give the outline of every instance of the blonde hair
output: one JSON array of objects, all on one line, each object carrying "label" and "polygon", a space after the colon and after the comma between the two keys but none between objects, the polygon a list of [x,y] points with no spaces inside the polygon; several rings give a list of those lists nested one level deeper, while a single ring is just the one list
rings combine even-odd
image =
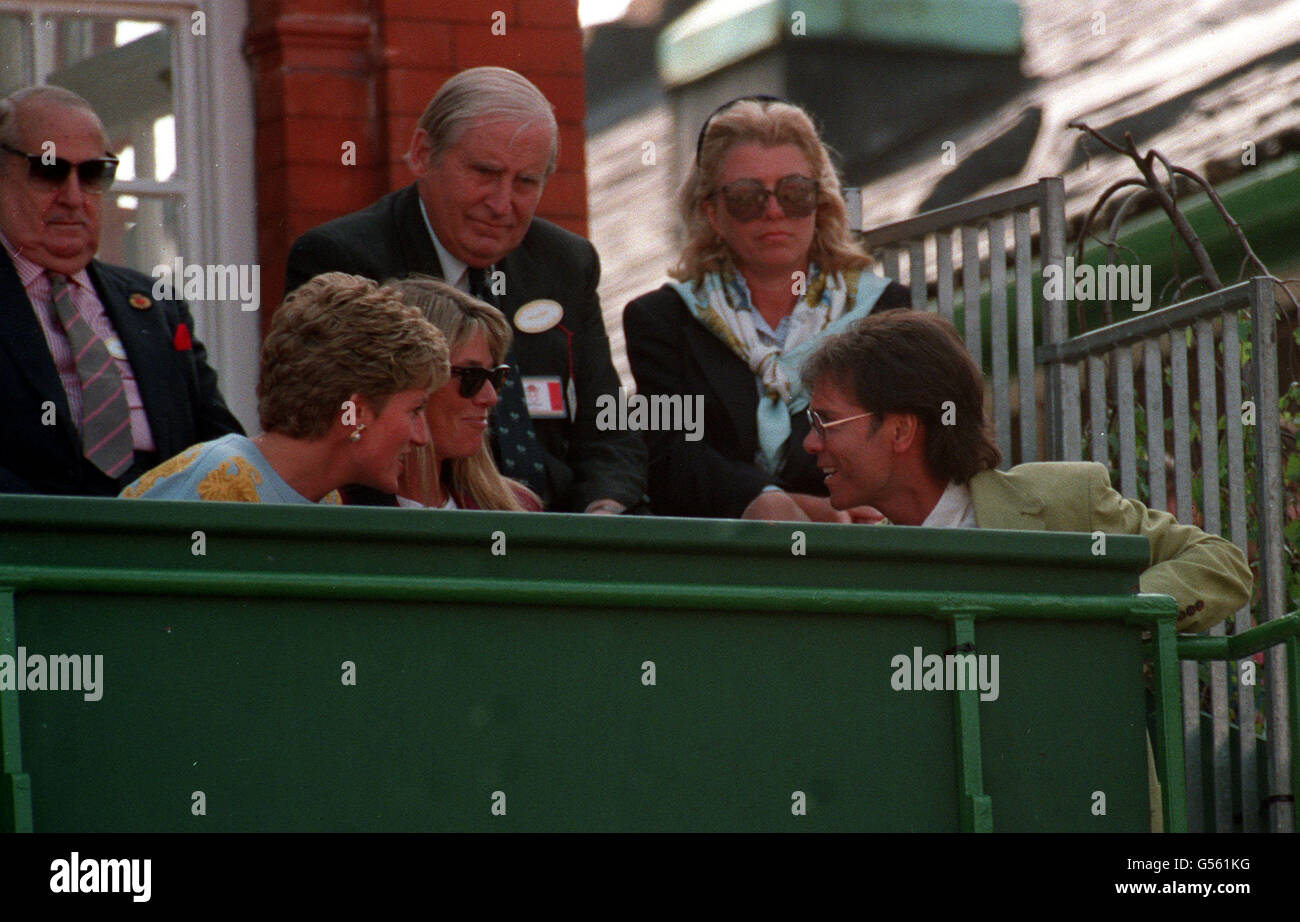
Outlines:
[{"label": "blonde hair", "polygon": [[708,221],[704,205],[718,191],[717,178],[727,153],[738,143],[756,142],[766,147],[790,144],[798,148],[807,158],[819,187],[814,233],[809,256],[826,274],[866,268],[872,261],[851,237],[839,179],[829,154],[807,112],[787,102],[744,99],[716,113],[708,123],[697,157],[679,195],[679,211],[687,229],[687,243],[671,275],[681,281],[699,280],[704,274],[722,269],[732,260],[728,247]]},{"label": "blonde hair", "polygon": [[[525,511],[515,491],[522,491],[540,501],[526,486],[501,474],[492,458],[485,434],[477,452],[469,457],[439,461],[436,456],[437,445],[415,447],[402,475],[401,489],[427,505],[431,504],[436,490],[440,489],[444,463],[449,469],[447,489],[469,496],[481,509]],[[504,359],[512,338],[509,323],[499,310],[439,279],[421,274],[385,283],[399,293],[406,303],[420,310],[426,320],[443,332],[453,352],[478,333],[484,336],[494,364],[500,364]]]},{"label": "blonde hair", "polygon": [[446,339],[394,290],[359,276],[333,272],[316,276],[288,295],[272,317],[270,329],[261,347],[259,379],[257,389],[259,417],[262,429],[295,438],[317,438],[325,435],[352,393],[364,396],[379,414],[393,394],[412,388],[439,388],[450,376]]}]

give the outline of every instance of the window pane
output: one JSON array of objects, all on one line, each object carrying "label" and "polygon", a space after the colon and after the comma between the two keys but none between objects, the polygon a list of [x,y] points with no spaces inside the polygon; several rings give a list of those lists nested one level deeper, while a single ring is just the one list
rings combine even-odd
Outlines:
[{"label": "window pane", "polygon": [[157,265],[168,264],[182,251],[184,204],[178,196],[150,196],[120,193],[116,188],[103,197],[101,216],[101,237],[97,258],[105,262],[128,265],[147,274]]},{"label": "window pane", "polygon": [[21,87],[33,84],[35,80],[33,72],[33,46],[28,17],[14,14],[0,14],[0,96],[5,96]]},{"label": "window pane", "polygon": [[134,148],[136,178],[150,180],[168,180],[176,174],[176,143],[172,85],[171,32],[163,22],[98,17],[54,16],[42,22],[42,34],[48,39],[55,70],[45,77],[48,83],[66,86],[89,100],[105,124],[113,151]]}]

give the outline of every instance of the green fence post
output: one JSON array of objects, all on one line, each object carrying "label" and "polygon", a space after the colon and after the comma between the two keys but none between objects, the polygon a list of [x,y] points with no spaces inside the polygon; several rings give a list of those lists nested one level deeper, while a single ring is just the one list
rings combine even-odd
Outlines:
[{"label": "green fence post", "polygon": [[1291,751],[1291,793],[1293,800],[1300,791],[1300,641],[1294,634],[1286,640],[1287,658],[1289,662],[1289,684],[1288,693]]},{"label": "green fence post", "polygon": [[[15,674],[15,688],[7,689],[0,683],[0,832],[33,832],[30,777],[22,771],[22,754],[17,683]],[[7,654],[14,658],[16,670],[17,652],[13,590],[0,588],[0,655]]]},{"label": "green fence post", "polygon": [[[983,790],[983,770],[979,714],[979,688],[954,690],[956,747],[962,832],[993,832],[992,800]],[[954,614],[952,623],[953,652],[974,651],[974,617],[970,614]]]},{"label": "green fence post", "polygon": [[1187,832],[1186,783],[1181,718],[1178,646],[1174,616],[1161,617],[1154,627],[1151,650],[1154,680],[1157,770],[1161,780],[1165,832]]}]

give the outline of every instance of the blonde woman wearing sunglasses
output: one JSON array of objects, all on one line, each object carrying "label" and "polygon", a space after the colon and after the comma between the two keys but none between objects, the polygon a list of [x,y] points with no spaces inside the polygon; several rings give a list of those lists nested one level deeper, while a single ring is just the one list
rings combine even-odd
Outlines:
[{"label": "blonde woman wearing sunglasses", "polygon": [[431,394],[426,413],[431,443],[414,449],[399,486],[399,496],[426,506],[445,508],[541,511],[542,504],[538,496],[521,483],[502,475],[496,467],[486,440],[489,417],[498,402],[498,391],[514,369],[503,363],[511,338],[510,326],[500,311],[443,281],[418,275],[385,283],[399,292],[405,302],[421,310],[425,318],[443,333],[449,345],[451,378]]},{"label": "blonde woman wearing sunglasses", "polygon": [[639,394],[704,396],[703,437],[691,442],[683,431],[644,432],[650,452],[649,493],[653,510],[660,515],[802,519],[839,522],[872,518],[871,511],[837,511],[829,505],[821,473],[799,447],[808,430],[807,395],[798,377],[798,365],[819,340],[876,310],[909,306],[905,288],[869,271],[870,259],[850,237],[837,174],[807,112],[774,97],[748,97],[727,103],[706,120],[698,140],[695,163],[682,188],[679,207],[687,229],[687,243],[670,283],[629,303],[623,316],[629,358]]}]

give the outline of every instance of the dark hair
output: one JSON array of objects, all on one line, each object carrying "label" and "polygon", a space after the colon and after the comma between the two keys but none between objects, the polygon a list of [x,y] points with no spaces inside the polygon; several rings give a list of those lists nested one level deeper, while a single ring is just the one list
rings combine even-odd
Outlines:
[{"label": "dark hair", "polygon": [[931,475],[963,484],[981,470],[996,468],[1002,459],[984,411],[984,377],[950,322],[929,312],[891,311],[867,316],[842,333],[825,338],[803,365],[802,378],[810,388],[823,379],[836,385],[866,410],[878,413],[914,413],[922,423],[926,434],[925,459]]}]

